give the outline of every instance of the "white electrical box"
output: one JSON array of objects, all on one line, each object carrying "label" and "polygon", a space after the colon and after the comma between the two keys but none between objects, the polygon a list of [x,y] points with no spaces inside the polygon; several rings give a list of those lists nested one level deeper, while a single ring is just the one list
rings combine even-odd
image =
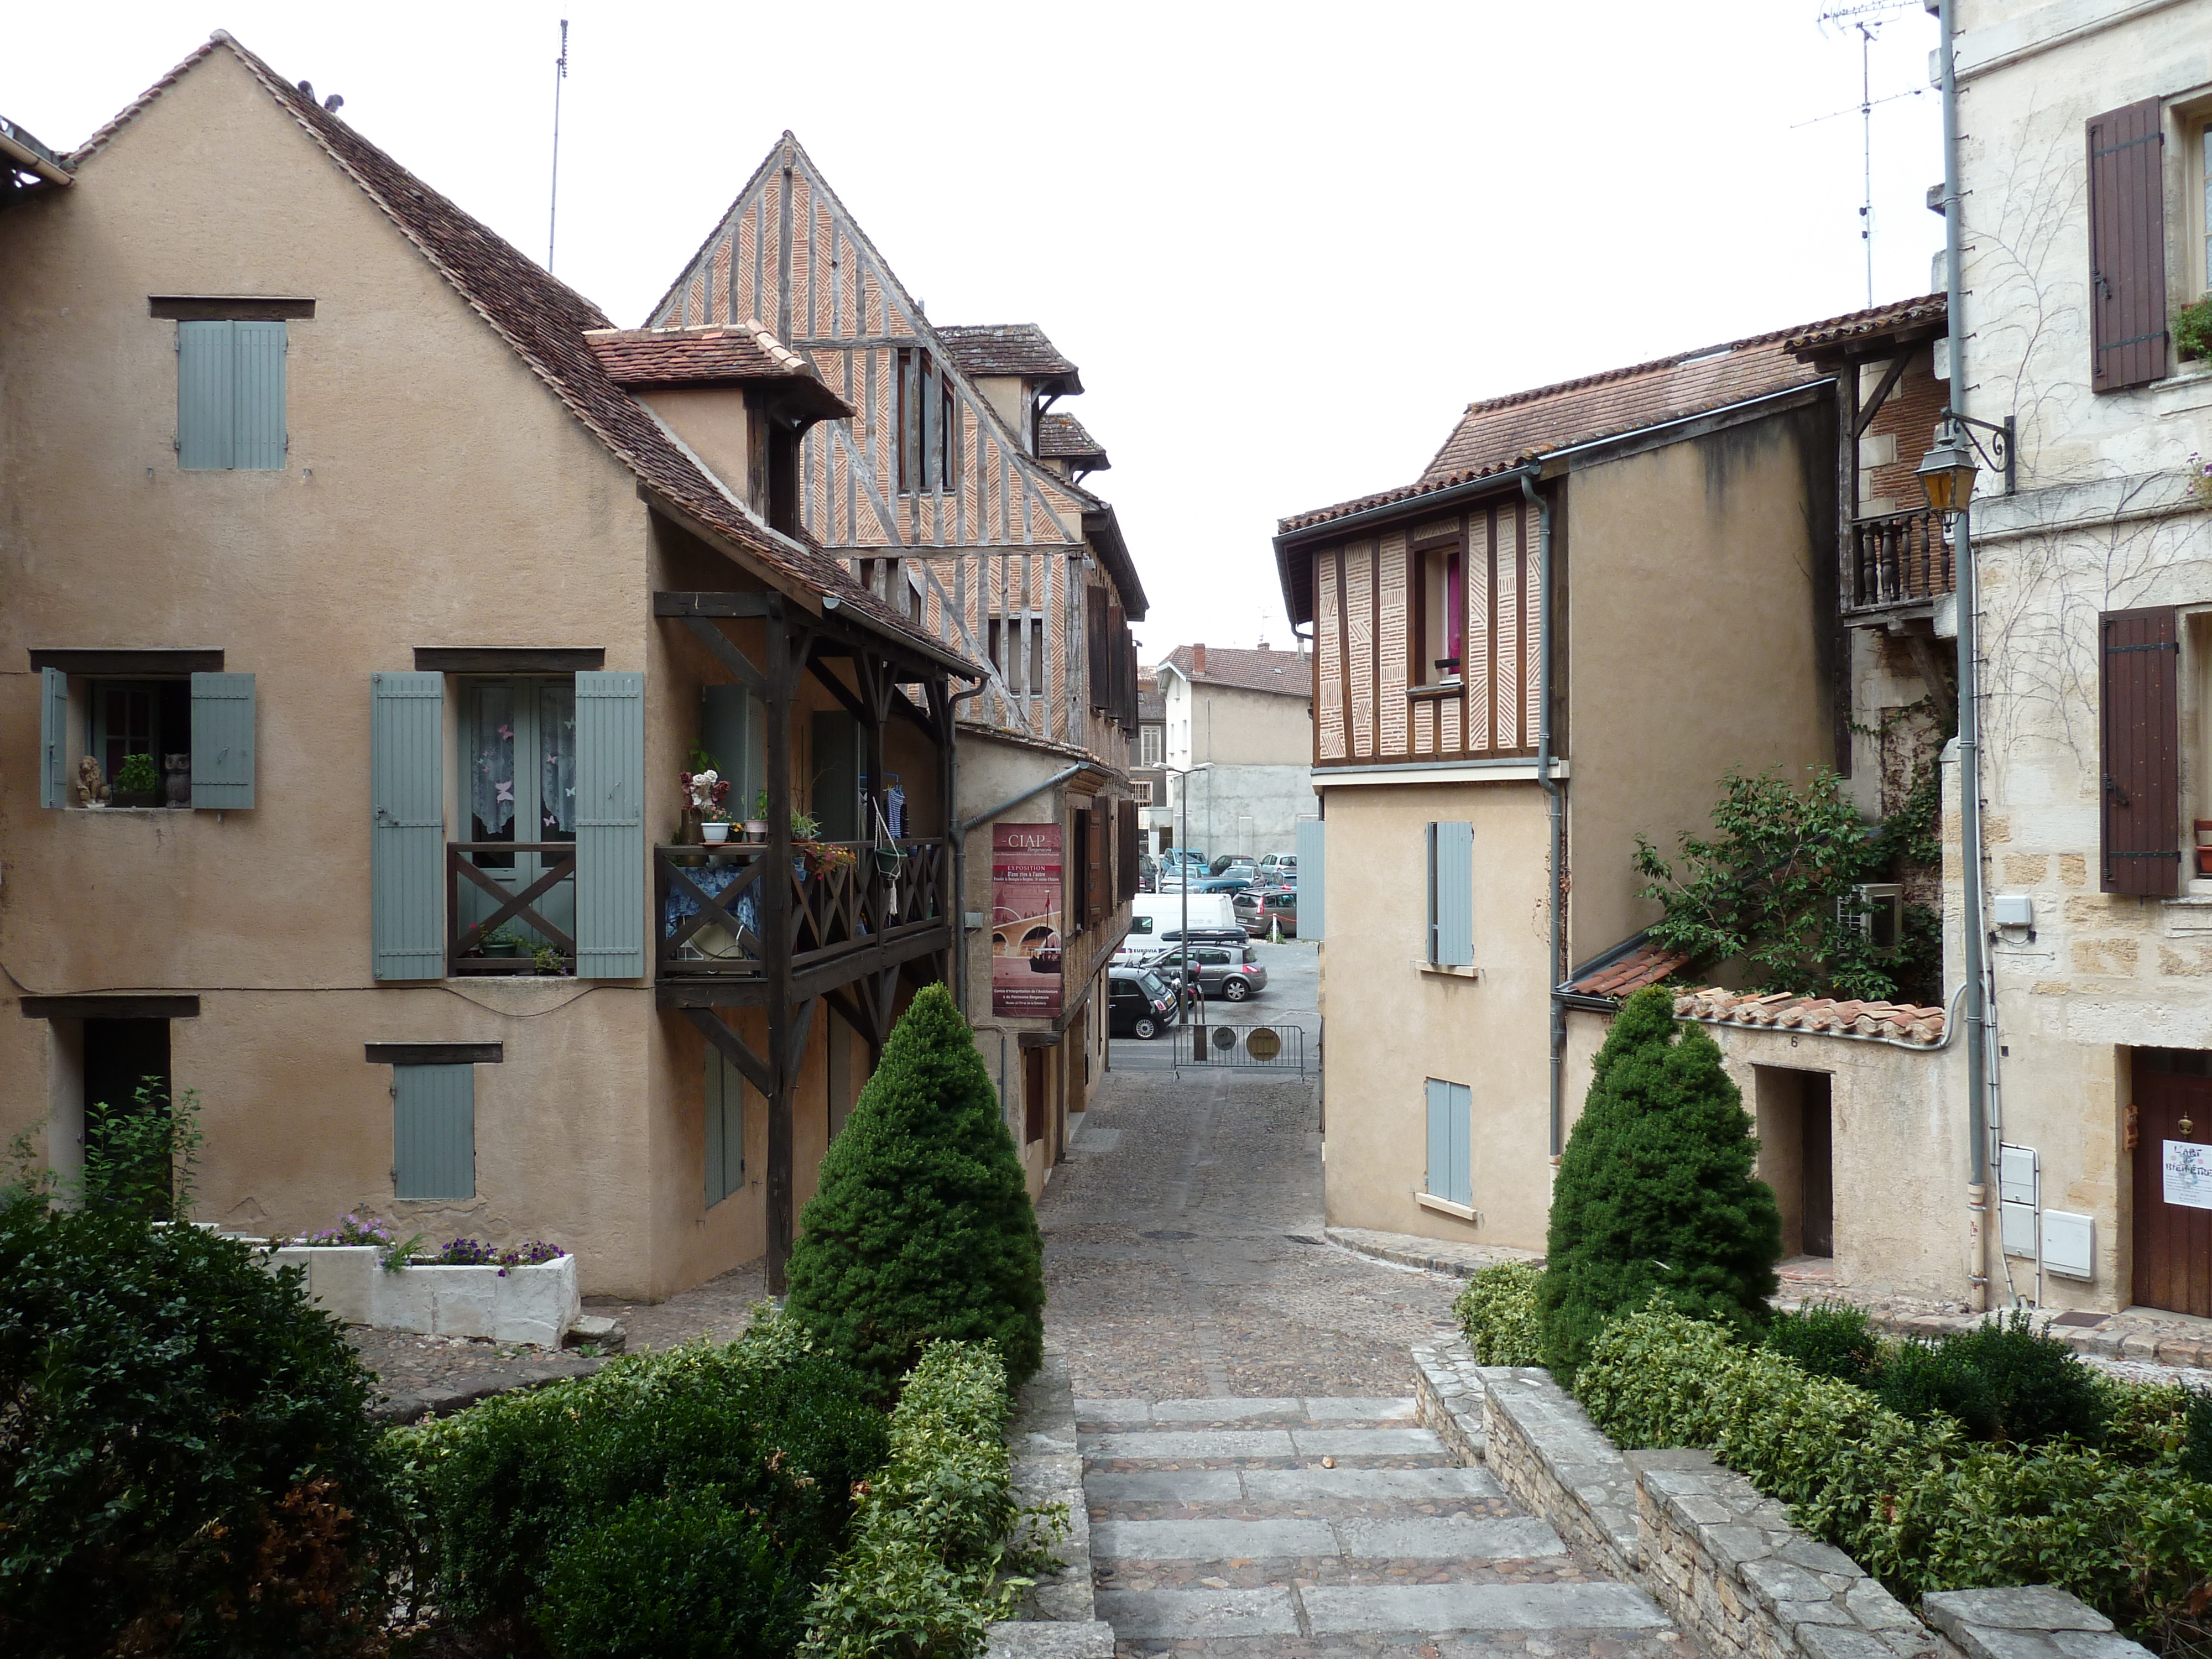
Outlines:
[{"label": "white electrical box", "polygon": [[2023,1146],[2000,1143],[1998,1164],[2000,1201],[2034,1206],[2039,1201],[2038,1163],[2035,1150]]},{"label": "white electrical box", "polygon": [[1999,1206],[2000,1235],[2002,1252],[2007,1256],[2033,1259],[2036,1253],[2036,1211],[2033,1205],[2002,1201]]},{"label": "white electrical box", "polygon": [[2023,894],[2001,894],[1994,896],[1992,902],[1994,923],[2000,927],[2031,927],[2033,924],[2033,906],[2032,896]]},{"label": "white electrical box", "polygon": [[2043,1267],[2054,1276],[2087,1280],[2094,1279],[2094,1217],[2053,1211],[2045,1211],[2042,1215]]}]

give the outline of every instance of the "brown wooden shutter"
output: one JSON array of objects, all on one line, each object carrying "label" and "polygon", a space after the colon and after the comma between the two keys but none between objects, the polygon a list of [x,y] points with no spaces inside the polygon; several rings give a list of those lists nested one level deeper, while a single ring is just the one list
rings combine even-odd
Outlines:
[{"label": "brown wooden shutter", "polygon": [[1136,643],[1132,631],[1125,625],[1116,647],[1122,665],[1121,694],[1119,716],[1126,731],[1133,735],[1139,725],[1139,670]]},{"label": "brown wooden shutter", "polygon": [[1134,800],[1122,800],[1119,805],[1119,842],[1117,849],[1117,903],[1129,902],[1135,895],[1139,887],[1140,828],[1138,805]]},{"label": "brown wooden shutter", "polygon": [[1089,691],[1090,705],[1096,710],[1110,707],[1110,664],[1108,647],[1107,614],[1104,590],[1096,587],[1085,588]]},{"label": "brown wooden shutter", "polygon": [[2115,390],[2160,379],[2168,371],[2162,166],[2163,136],[2159,99],[2152,98],[2094,118],[2087,124],[2094,391]]},{"label": "brown wooden shutter", "polygon": [[1103,802],[1086,815],[1088,836],[1085,925],[1096,927],[1103,922],[1106,910],[1105,825],[1106,811]]},{"label": "brown wooden shutter", "polygon": [[2155,896],[2176,894],[2180,876],[2179,824],[2179,662],[2176,611],[2170,606],[2100,614],[2101,836],[2101,890],[2106,892]]}]

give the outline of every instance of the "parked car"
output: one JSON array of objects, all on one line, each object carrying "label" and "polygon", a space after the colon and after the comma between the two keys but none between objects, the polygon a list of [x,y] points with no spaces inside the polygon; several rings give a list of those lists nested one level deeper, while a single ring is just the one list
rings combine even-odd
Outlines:
[{"label": "parked car", "polygon": [[1194,884],[1191,887],[1192,892],[1200,894],[1237,894],[1253,885],[1255,878],[1252,871],[1240,872],[1232,871],[1226,873],[1208,877]]},{"label": "parked car", "polygon": [[1203,871],[1209,868],[1205,854],[1195,849],[1169,848],[1159,855],[1163,869],[1179,869],[1187,866]]},{"label": "parked car", "polygon": [[1249,889],[1232,899],[1239,919],[1249,936],[1259,937],[1267,934],[1278,921],[1284,936],[1295,937],[1297,896],[1294,889],[1279,886]]},{"label": "parked car", "polygon": [[1109,1034],[1149,1040],[1157,1036],[1160,1030],[1176,1023],[1177,1000],[1173,988],[1146,969],[1113,967],[1109,969]]},{"label": "parked car", "polygon": [[1160,861],[1149,854],[1139,854],[1139,869],[1138,892],[1154,893],[1159,890],[1158,883],[1161,873]]},{"label": "parked car", "polygon": [[1295,854],[1270,853],[1259,860],[1259,869],[1263,877],[1294,876],[1298,860]]},{"label": "parked car", "polygon": [[[1180,937],[1187,926],[1195,938],[1200,932],[1208,930],[1233,938],[1239,937],[1241,927],[1229,895],[1207,895],[1194,887],[1188,897],[1179,891],[1139,896],[1132,901],[1131,939],[1149,932],[1153,946]],[[1149,927],[1140,925],[1149,920]]]},{"label": "parked car", "polygon": [[[1191,943],[1188,952],[1191,972],[1202,995],[1240,1003],[1267,986],[1267,969],[1257,962],[1249,944],[1240,942],[1228,945]],[[1162,952],[1150,969],[1170,986],[1179,980],[1183,951],[1180,946]]]},{"label": "parked car", "polygon": [[1216,859],[1209,867],[1210,873],[1217,877],[1241,873],[1256,881],[1259,875],[1258,861],[1249,855],[1225,854]]}]

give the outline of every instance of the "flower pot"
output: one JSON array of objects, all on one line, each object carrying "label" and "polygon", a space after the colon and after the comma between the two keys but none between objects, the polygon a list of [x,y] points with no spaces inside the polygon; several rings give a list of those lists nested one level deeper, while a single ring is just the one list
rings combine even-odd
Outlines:
[{"label": "flower pot", "polygon": [[118,787],[111,790],[111,804],[117,808],[149,809],[164,805],[163,798],[159,791],[129,791]]},{"label": "flower pot", "polygon": [[513,941],[486,941],[480,947],[483,955],[489,957],[512,958],[520,955],[522,949],[521,944]]},{"label": "flower pot", "polygon": [[2200,846],[2195,848],[2197,874],[2203,876],[2212,876],[2212,846]]},{"label": "flower pot", "polygon": [[765,842],[768,836],[768,824],[765,819],[744,820],[744,831],[746,840],[756,842]]},{"label": "flower pot", "polygon": [[727,842],[731,825],[725,821],[703,823],[702,829],[704,842],[711,846],[723,844]]}]

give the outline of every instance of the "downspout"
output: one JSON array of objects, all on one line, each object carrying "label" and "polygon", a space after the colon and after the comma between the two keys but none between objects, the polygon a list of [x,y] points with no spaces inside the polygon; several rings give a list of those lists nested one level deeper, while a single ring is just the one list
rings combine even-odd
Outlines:
[{"label": "downspout", "polygon": [[1560,990],[1565,902],[1564,800],[1553,771],[1552,690],[1554,645],[1554,611],[1553,574],[1553,510],[1550,500],[1537,490],[1528,471],[1522,471],[1519,479],[1524,499],[1538,507],[1540,516],[1539,558],[1540,624],[1538,781],[1547,798],[1549,821],[1550,928],[1547,982],[1550,986],[1548,1141],[1551,1158],[1556,1161],[1563,1151],[1563,1074],[1566,1010]]}]

